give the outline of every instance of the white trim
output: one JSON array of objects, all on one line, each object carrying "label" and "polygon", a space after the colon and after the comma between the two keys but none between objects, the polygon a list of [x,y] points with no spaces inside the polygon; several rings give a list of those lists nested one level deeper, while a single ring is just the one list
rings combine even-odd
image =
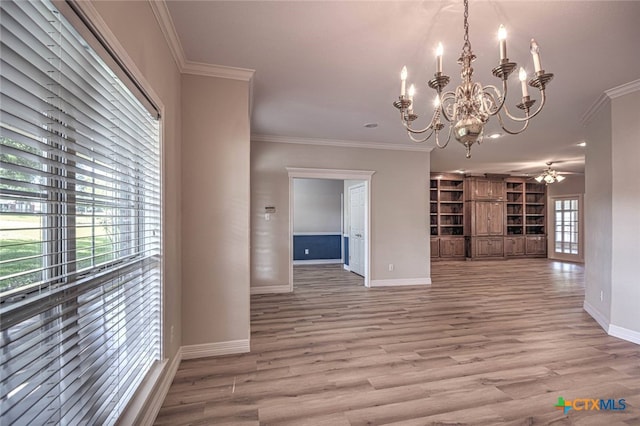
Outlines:
[{"label": "white trim", "polygon": [[343,264],[344,271],[345,270],[350,272],[350,266],[346,264]]},{"label": "white trim", "polygon": [[410,151],[431,152],[434,148],[433,146],[425,145],[392,144],[388,143],[381,143],[365,141],[340,140],[334,139],[323,139],[295,137],[252,134],[251,141],[260,142],[297,144],[355,148],[378,149],[405,151]]},{"label": "white trim", "polygon": [[342,232],[340,231],[336,231],[338,232],[295,232],[294,231],[293,236],[343,236]]},{"label": "white trim", "polygon": [[371,274],[371,208],[372,176],[376,171],[356,170],[326,169],[311,168],[285,167],[288,172],[289,184],[289,231],[288,235],[289,259],[289,291],[293,293],[293,217],[294,213],[293,198],[293,182],[295,178],[337,179],[338,180],[363,180],[365,184],[366,192],[365,225],[366,232],[365,239],[365,270],[364,283],[365,287],[369,287],[369,282]]},{"label": "white trim", "polygon": [[153,425],[156,418],[167,395],[171,385],[179,367],[182,357],[182,347],[180,347],[173,359],[167,366],[165,362],[164,374],[161,381],[158,385],[156,390],[151,397],[146,409],[142,414],[142,418],[138,421],[134,423],[129,423],[121,420],[123,424]]},{"label": "white trim", "polygon": [[319,259],[299,260],[295,260],[293,261],[293,265],[309,265],[330,264],[339,264],[343,263],[341,258],[337,258],[335,259]]},{"label": "white trim", "polygon": [[370,287],[402,286],[432,285],[431,278],[426,277],[424,278],[396,279],[388,279],[370,280]]},{"label": "white trim", "polygon": [[288,172],[289,178],[306,178],[327,179],[350,180],[366,180],[371,178],[375,171],[361,170],[324,169],[314,168],[285,167]]},{"label": "white trim", "polygon": [[608,319],[597,309],[586,300],[583,303],[583,308],[608,334],[609,324]]},{"label": "white trim", "polygon": [[604,93],[602,93],[590,107],[585,111],[580,120],[582,125],[586,127],[592,120],[597,114],[603,106],[610,102],[610,98]]},{"label": "white trim", "polygon": [[185,57],[183,48],[173,22],[165,0],[147,0],[154,14],[167,43],[170,51],[179,70],[182,71],[185,66]]},{"label": "white trim", "polygon": [[241,68],[224,66],[190,61],[186,61],[183,68],[181,69],[181,73],[188,74],[206,76],[237,80],[251,82],[255,71],[256,70]]},{"label": "white trim", "polygon": [[606,94],[609,98],[614,99],[640,90],[640,79],[635,80],[613,88],[605,91]]},{"label": "white trim", "polygon": [[208,357],[233,354],[244,353],[250,352],[249,339],[243,339],[239,340],[220,342],[182,346],[182,359],[184,360]]},{"label": "white trim", "polygon": [[581,122],[583,126],[587,126],[604,105],[605,105],[611,100],[640,90],[640,79],[638,79],[604,91],[588,109],[584,113],[581,118]]},{"label": "white trim", "polygon": [[611,324],[609,327],[608,334],[612,336],[640,345],[640,332],[632,330]]},{"label": "white trim", "polygon": [[250,287],[250,294],[262,294],[285,293],[290,293],[292,290],[288,284],[282,284],[284,285],[261,286],[255,286]]}]

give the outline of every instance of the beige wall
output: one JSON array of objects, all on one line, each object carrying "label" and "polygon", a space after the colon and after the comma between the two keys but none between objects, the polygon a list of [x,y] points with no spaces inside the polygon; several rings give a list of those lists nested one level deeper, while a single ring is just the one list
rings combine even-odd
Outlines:
[{"label": "beige wall", "polygon": [[640,258],[640,90],[612,100],[612,133],[613,149],[612,162],[613,182],[612,207],[613,236],[612,259],[612,293],[611,324],[637,333],[640,341],[640,280],[638,272],[638,262]]},{"label": "beige wall", "polygon": [[[364,170],[374,171],[371,189],[371,280],[404,279],[422,279],[430,277],[427,198],[430,162],[430,153],[418,152],[320,146],[262,142],[251,142],[251,287],[288,285],[289,275],[289,187],[287,167]],[[277,211],[268,222],[264,220],[264,206],[276,206]],[[393,273],[388,271],[388,263],[393,263],[395,267]]]},{"label": "beige wall", "polygon": [[[639,142],[640,128],[640,92],[637,91],[614,98],[601,109],[588,127],[589,137],[587,141],[586,197],[587,233],[585,306],[596,309],[609,333],[636,342],[640,342],[640,288],[637,270],[638,254],[640,250],[640,224],[638,213],[640,209],[640,146]],[[600,302],[600,291],[602,291],[604,300]]]},{"label": "beige wall", "polygon": [[163,318],[164,334],[163,339],[165,356],[173,358],[181,345],[181,234],[180,230],[181,216],[180,178],[181,174],[181,153],[180,74],[148,2],[114,1],[99,1],[92,4],[140,71],[152,91],[156,93],[164,108],[162,120],[164,221],[163,225],[165,238],[163,247],[164,267],[164,299]]},{"label": "beige wall", "polygon": [[[610,323],[611,292],[612,215],[612,181],[611,114],[610,104],[604,105],[587,127],[585,170],[585,244],[585,301],[598,311],[606,321]],[[601,301],[601,291],[603,296]]]},{"label": "beige wall", "polygon": [[250,134],[248,110],[249,82],[192,75],[182,75],[182,122],[183,126],[182,177],[182,263],[182,304],[183,346],[249,339],[249,212],[250,190],[249,184]]}]

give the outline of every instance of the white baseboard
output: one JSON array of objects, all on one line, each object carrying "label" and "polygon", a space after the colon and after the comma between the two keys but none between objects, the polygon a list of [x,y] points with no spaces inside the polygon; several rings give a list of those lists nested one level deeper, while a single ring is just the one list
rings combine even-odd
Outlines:
[{"label": "white baseboard", "polygon": [[396,279],[370,280],[370,287],[396,286],[405,286],[428,285],[432,284],[430,277],[426,277],[424,278]]},{"label": "white baseboard", "polygon": [[349,271],[350,271],[350,266],[346,264],[343,265],[344,270]]},{"label": "white baseboard", "polygon": [[619,326],[613,325],[609,325],[608,334],[612,336],[640,345],[640,332],[624,328]]},{"label": "white baseboard", "polygon": [[583,303],[583,308],[608,334],[609,328],[609,322],[607,318],[597,309],[586,300]]},{"label": "white baseboard", "polygon": [[608,335],[628,341],[640,345],[640,332],[615,325],[609,323],[606,317],[593,306],[585,300],[583,304],[583,308],[605,331]]},{"label": "white baseboard", "polygon": [[248,338],[240,340],[192,345],[182,347],[182,358],[183,360],[233,354],[250,352],[249,342]]},{"label": "white baseboard", "polygon": [[157,416],[164,401],[181,362],[182,358],[182,347],[180,347],[171,362],[165,368],[165,373],[156,391],[152,396],[148,405],[139,422],[135,424],[152,426]]},{"label": "white baseboard", "polygon": [[283,285],[263,286],[255,286],[250,287],[250,294],[260,294],[283,293],[288,293],[292,291],[288,283]]},{"label": "white baseboard", "polygon": [[293,265],[306,265],[327,264],[339,264],[343,262],[342,259],[312,259],[310,260],[295,260],[293,261]]}]

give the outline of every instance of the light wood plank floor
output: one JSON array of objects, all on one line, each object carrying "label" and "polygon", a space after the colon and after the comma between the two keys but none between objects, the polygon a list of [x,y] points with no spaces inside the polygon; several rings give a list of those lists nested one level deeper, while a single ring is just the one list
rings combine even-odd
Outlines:
[{"label": "light wood plank floor", "polygon": [[[441,262],[432,264],[432,287],[363,288],[361,279],[333,265],[295,267],[295,290],[293,294],[251,296],[251,354],[183,361],[156,420],[156,425],[351,425],[380,424],[425,425],[640,425],[640,346],[608,336],[582,308],[584,294],[582,266],[539,259],[484,262]],[[567,415],[554,407],[560,395],[566,400],[581,398],[626,399],[625,411],[569,411]]]}]

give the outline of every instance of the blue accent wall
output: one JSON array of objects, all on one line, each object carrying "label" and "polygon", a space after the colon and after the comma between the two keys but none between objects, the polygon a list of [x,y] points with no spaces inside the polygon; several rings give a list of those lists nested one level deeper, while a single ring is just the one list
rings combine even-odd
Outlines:
[{"label": "blue accent wall", "polygon": [[348,266],[349,264],[349,237],[345,236],[343,237],[344,255],[344,264]]},{"label": "blue accent wall", "polygon": [[[341,234],[335,235],[293,235],[293,260],[308,260],[331,259],[341,259]],[[309,254],[305,254],[305,249],[309,249]]]}]

